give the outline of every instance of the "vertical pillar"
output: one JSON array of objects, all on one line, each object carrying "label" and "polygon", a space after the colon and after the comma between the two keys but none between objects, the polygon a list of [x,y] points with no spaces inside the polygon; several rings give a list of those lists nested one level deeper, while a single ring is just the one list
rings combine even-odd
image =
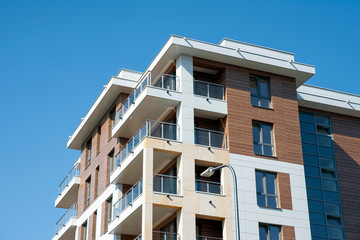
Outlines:
[{"label": "vertical pillar", "polygon": [[142,217],[142,239],[152,239],[153,219],[153,206],[152,202],[153,186],[153,148],[149,148],[145,147],[143,151],[143,191],[142,196],[143,194]]},{"label": "vertical pillar", "polygon": [[193,60],[192,56],[180,55],[176,61],[176,74],[180,80],[180,89],[182,93],[183,97],[182,103],[180,105],[177,110],[177,117],[180,130],[181,141],[189,143],[194,143],[194,111],[193,104],[191,101],[192,98],[186,96],[193,95]]}]

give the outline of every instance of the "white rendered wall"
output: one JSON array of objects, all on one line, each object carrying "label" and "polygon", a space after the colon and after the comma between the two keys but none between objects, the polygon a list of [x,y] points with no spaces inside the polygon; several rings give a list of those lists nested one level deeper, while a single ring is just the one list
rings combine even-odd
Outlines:
[{"label": "white rendered wall", "polygon": [[[307,199],[305,180],[303,165],[295,164],[249,156],[234,154],[230,154],[230,162],[236,172],[238,182],[238,188],[240,219],[240,224],[241,240],[259,240],[259,231],[258,227],[259,223],[265,223],[277,225],[282,225],[293,226],[295,230],[295,237],[299,240],[309,240],[311,237]],[[256,169],[267,171],[287,173],[290,175],[290,180],[292,203],[293,210],[281,209],[282,210],[262,208],[257,205],[255,173]],[[235,192],[233,186],[231,191]],[[233,198],[233,204],[235,203]],[[234,212],[234,204],[233,209]]]}]

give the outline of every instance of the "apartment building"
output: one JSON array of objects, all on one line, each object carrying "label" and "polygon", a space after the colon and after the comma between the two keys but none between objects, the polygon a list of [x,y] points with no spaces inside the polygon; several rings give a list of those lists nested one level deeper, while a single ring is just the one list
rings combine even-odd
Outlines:
[{"label": "apartment building", "polygon": [[[315,74],[315,66],[295,62],[294,54],[223,38],[218,45],[172,35],[144,73],[123,69],[105,85],[104,89],[67,142],[67,148],[80,150],[80,156],[59,187],[59,194],[55,201],[55,207],[65,209],[64,214],[57,223],[53,240],[176,240],[236,240],[236,205],[239,209],[240,239],[316,239],[360,239],[360,207],[359,169],[360,157],[360,96],[307,85],[304,83]],[[222,168],[211,175],[203,174],[208,168],[231,164],[236,173],[237,189],[232,184],[233,176],[228,168]]]}]

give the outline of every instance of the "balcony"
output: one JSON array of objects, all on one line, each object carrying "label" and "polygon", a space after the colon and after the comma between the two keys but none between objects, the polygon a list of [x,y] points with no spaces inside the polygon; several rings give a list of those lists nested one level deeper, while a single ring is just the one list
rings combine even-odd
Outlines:
[{"label": "balcony", "polygon": [[205,97],[208,99],[212,98],[214,99],[223,100],[225,99],[225,95],[224,86],[222,85],[208,82],[196,80],[194,80],[194,94],[197,95]]},{"label": "balcony", "polygon": [[[176,107],[181,101],[181,95],[179,92],[179,80],[177,76],[148,71],[128,97],[124,102],[121,108],[117,111],[116,118],[116,123],[112,130],[112,137],[130,137],[132,132],[134,132],[139,124],[149,118],[157,119],[158,117]],[[151,109],[145,116],[144,109]],[[130,118],[133,121],[126,121]]]},{"label": "balcony", "polygon": [[[179,234],[175,233],[159,231],[153,231],[153,235],[152,240],[180,240]],[[143,240],[142,236],[140,235],[133,240]]]},{"label": "balcony", "polygon": [[223,240],[223,238],[213,237],[205,236],[197,235],[196,238],[196,240]]},{"label": "balcony", "polygon": [[195,187],[197,192],[200,192],[214,194],[221,194],[221,183],[217,182],[207,181],[196,179],[195,182]]},{"label": "balcony", "polygon": [[70,240],[75,239],[75,234],[77,223],[77,205],[73,204],[71,208],[69,208],[56,224],[55,232],[55,236],[51,239],[56,240]]},{"label": "balcony", "polygon": [[200,128],[195,128],[194,132],[195,136],[194,143],[196,144],[211,147],[227,149],[226,138],[226,134],[223,132],[211,130]]},{"label": "balcony", "polygon": [[123,181],[127,182],[135,177],[134,171],[127,171],[128,174],[122,174],[124,170],[128,167],[134,170],[138,169],[142,166],[141,159],[141,149],[137,149],[137,147],[142,141],[146,137],[152,137],[167,140],[178,140],[179,133],[179,129],[177,124],[162,122],[161,121],[147,120],[141,126],[123,147],[116,155],[114,159],[114,169],[110,176],[110,183],[117,183]]},{"label": "balcony", "polygon": [[178,177],[177,176],[173,176],[158,174],[154,174],[153,181],[153,191],[157,193],[169,194],[178,195],[180,191],[179,192],[180,186],[180,182]]},{"label": "balcony", "polygon": [[61,183],[59,186],[59,191],[58,189],[59,194],[55,201],[55,207],[58,208],[69,208],[76,202],[77,202],[78,193],[78,189],[80,184],[80,165],[78,162]]}]

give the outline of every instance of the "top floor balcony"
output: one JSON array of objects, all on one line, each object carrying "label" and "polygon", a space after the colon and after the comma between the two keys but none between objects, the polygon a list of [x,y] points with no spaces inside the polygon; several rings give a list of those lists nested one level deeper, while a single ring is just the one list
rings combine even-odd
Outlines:
[{"label": "top floor balcony", "polygon": [[80,163],[76,163],[69,173],[64,179],[59,186],[58,194],[59,192],[59,194],[55,201],[55,207],[58,208],[68,208],[74,204],[77,200],[78,194],[78,190],[80,183]]},{"label": "top floor balcony", "polygon": [[[158,119],[158,117],[177,106],[181,101],[181,95],[179,89],[179,78],[176,76],[152,71],[148,71],[139,82],[133,91],[129,95],[122,105],[117,111],[116,116],[116,122],[112,130],[112,137],[130,137],[140,123],[144,122],[147,119]],[[146,116],[143,111],[147,109],[151,109],[151,111],[147,111]],[[133,121],[126,121],[130,119]]]}]

